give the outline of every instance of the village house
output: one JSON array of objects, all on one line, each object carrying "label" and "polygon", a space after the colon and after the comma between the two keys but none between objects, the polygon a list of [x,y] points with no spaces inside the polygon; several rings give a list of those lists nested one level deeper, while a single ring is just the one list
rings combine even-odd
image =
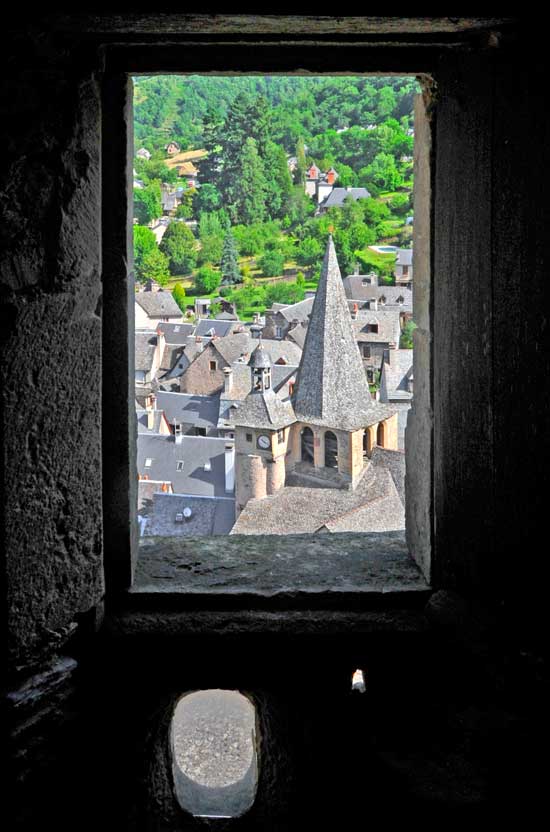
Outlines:
[{"label": "village house", "polygon": [[142,147],[135,154],[137,158],[143,159],[147,161],[151,159],[151,154],[147,149]]},{"label": "village house", "polygon": [[[180,392],[204,395],[212,395],[221,391],[224,387],[224,370],[231,367],[235,362],[247,363],[256,343],[249,332],[241,332],[221,337],[213,337],[206,342],[196,336],[196,355],[180,379]],[[270,349],[274,357],[275,364],[298,366],[302,352],[297,345],[291,342],[269,341]],[[206,320],[204,324],[215,323]]]},{"label": "village house", "polygon": [[363,362],[369,383],[374,383],[376,379],[376,373],[380,371],[385,353],[397,349],[399,345],[399,340],[401,331],[399,311],[374,311],[368,310],[362,310],[360,314],[352,313],[352,325],[354,334]]},{"label": "village house", "polygon": [[174,299],[171,292],[162,290],[160,291],[140,291],[135,293],[135,325],[136,329],[143,329],[156,330],[157,325],[161,322],[172,323],[177,324],[183,321],[181,310]]},{"label": "village house", "polygon": [[146,397],[151,390],[151,384],[155,376],[157,367],[156,363],[157,359],[157,335],[155,331],[147,330],[143,331],[136,331],[135,336],[135,348],[134,352],[135,356],[135,396],[142,407]]},{"label": "village house", "polygon": [[406,285],[411,283],[413,279],[413,249],[398,249],[394,273],[395,279],[397,285]]},{"label": "village house", "polygon": [[137,449],[138,487],[138,514],[142,535],[187,535],[228,534],[234,522],[234,447],[224,439],[178,434],[171,436],[143,433],[138,433]]},{"label": "village house", "polygon": [[356,187],[346,186],[348,187],[332,188],[329,194],[320,202],[318,211],[322,214],[332,207],[343,207],[346,199],[350,198],[355,201],[359,199],[365,199],[371,196],[369,191],[363,187]]},{"label": "village house", "polygon": [[405,447],[405,431],[407,420],[413,397],[413,349],[395,349],[385,352],[381,370],[379,394],[379,401],[391,405],[398,410],[398,446],[402,451]]},{"label": "village house", "polygon": [[297,325],[308,321],[311,311],[313,303],[313,296],[293,304],[283,304],[273,303],[272,308],[265,311],[265,325],[262,330],[262,336],[267,339],[274,339],[278,340],[285,339],[291,330]]},{"label": "village house", "polygon": [[413,300],[412,285],[398,286],[380,284],[378,277],[374,272],[366,275],[355,274],[347,276],[343,281],[344,289],[352,311],[356,303],[360,313],[366,309],[373,311],[399,311],[401,327],[412,318],[413,310]]},{"label": "village house", "polygon": [[146,410],[150,413],[157,411],[162,412],[171,433],[176,436],[180,434],[195,436],[218,436],[217,428],[219,408],[219,396],[206,396],[176,392],[170,392],[159,389],[149,395],[146,404]]}]

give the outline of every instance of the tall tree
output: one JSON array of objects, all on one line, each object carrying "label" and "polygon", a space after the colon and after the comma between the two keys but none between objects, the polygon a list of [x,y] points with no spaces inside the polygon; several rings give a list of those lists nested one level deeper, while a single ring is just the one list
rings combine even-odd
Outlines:
[{"label": "tall tree", "polygon": [[240,282],[241,276],[239,271],[237,259],[238,253],[236,243],[232,233],[228,231],[224,239],[223,250],[221,262],[222,285],[232,285]]},{"label": "tall tree", "polygon": [[306,162],[305,149],[303,140],[301,137],[296,144],[296,156],[297,162],[294,174],[294,179],[295,183],[302,186],[305,184],[307,163]]},{"label": "tall tree", "polygon": [[233,207],[235,217],[246,223],[262,222],[266,215],[267,182],[265,177],[263,165],[259,155],[255,139],[247,138],[242,149],[239,161],[239,171],[236,177],[235,188],[235,201]]},{"label": "tall tree", "polygon": [[158,180],[152,180],[149,184],[142,188],[138,188],[134,189],[134,216],[140,225],[147,225],[154,220],[159,218],[162,214],[161,194],[160,183]]},{"label": "tall tree", "polygon": [[157,249],[156,237],[151,229],[147,227],[136,225],[133,229],[134,257],[134,265],[136,277],[140,282],[146,279],[143,269],[144,257],[151,252]]},{"label": "tall tree", "polygon": [[170,270],[171,274],[185,274],[191,271],[194,267],[197,261],[198,249],[197,242],[191,230],[183,222],[172,222],[165,233],[160,245],[160,250],[168,257]]},{"label": "tall tree", "polygon": [[267,145],[264,161],[265,165],[265,175],[268,188],[266,200],[266,204],[267,212],[271,218],[281,217],[283,207],[290,196],[292,192],[292,181],[289,170],[285,153],[282,147],[270,141]]}]

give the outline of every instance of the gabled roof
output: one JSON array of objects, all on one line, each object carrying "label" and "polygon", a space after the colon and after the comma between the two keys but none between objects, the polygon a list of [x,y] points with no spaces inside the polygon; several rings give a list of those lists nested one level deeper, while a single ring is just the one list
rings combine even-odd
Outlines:
[{"label": "gabled roof", "polygon": [[[147,475],[151,481],[171,482],[174,493],[201,496],[226,496],[225,487],[225,438],[190,436],[184,435],[178,443],[173,436],[168,436],[139,433],[137,439],[137,468],[140,475]],[[146,468],[145,463],[148,458],[152,464]],[[179,471],[178,462],[184,462]]]},{"label": "gabled roof", "polygon": [[363,281],[366,276],[360,275],[351,275],[343,279],[344,290],[348,299],[363,302],[375,297],[379,302],[379,307],[397,307],[402,311],[407,312],[411,312],[413,307],[413,298],[411,288],[394,285],[363,285]]},{"label": "gabled roof", "polygon": [[196,324],[195,336],[210,337],[214,334],[219,337],[225,337],[232,333],[235,326],[239,325],[241,322],[234,319],[223,319],[219,318],[209,319],[202,319]]},{"label": "gabled roof", "polygon": [[[358,342],[374,343],[393,343],[398,344],[400,333],[400,314],[397,308],[391,310],[379,311],[364,310],[358,319],[352,322],[355,337]],[[369,326],[378,325],[378,332],[369,331]]]},{"label": "gabled roof", "polygon": [[163,333],[166,343],[172,345],[185,345],[187,337],[193,334],[195,325],[191,323],[176,323],[160,322],[157,326],[157,331],[161,331]]},{"label": "gabled roof", "polygon": [[332,237],[329,237],[320,278],[311,314],[295,389],[293,401],[296,418],[301,421],[347,430],[355,430],[389,417],[395,411],[372,400],[362,361],[356,342]]},{"label": "gabled roof", "polygon": [[290,401],[281,399],[271,388],[263,392],[251,392],[235,412],[234,424],[249,427],[264,428],[273,430],[285,427],[295,422],[296,418]]},{"label": "gabled roof", "polygon": [[282,307],[277,310],[284,318],[290,322],[295,320],[302,321],[308,320],[309,316],[311,313],[314,297],[310,297],[298,302]]},{"label": "gabled roof", "polygon": [[321,204],[321,208],[328,208],[336,206],[341,207],[347,198],[351,196],[355,200],[370,197],[370,192],[365,188],[353,188],[339,187],[333,189],[327,197]]},{"label": "gabled roof", "polygon": [[[140,517],[148,518],[144,528],[144,535],[173,536],[193,536],[228,534],[233,526],[235,517],[235,499],[223,497],[208,497],[184,496],[162,492],[160,483],[147,499],[141,501]],[[179,522],[176,518],[182,515],[185,509],[190,509],[189,516]],[[140,481],[139,490],[148,483]]]},{"label": "gabled roof", "polygon": [[182,314],[181,310],[172,296],[171,292],[165,291],[160,291],[156,292],[138,292],[135,296],[135,301],[146,313],[149,317],[153,318],[158,317],[181,318]]},{"label": "gabled roof", "polygon": [[157,343],[157,337],[156,332],[150,331],[138,330],[135,334],[135,370],[147,373],[151,370],[154,354]]},{"label": "gabled roof", "polygon": [[163,411],[169,424],[188,424],[203,428],[215,428],[218,420],[219,396],[198,395],[163,391],[156,392],[156,408]]},{"label": "gabled roof", "polygon": [[397,254],[396,265],[405,266],[412,266],[413,250],[411,249],[398,249]]}]

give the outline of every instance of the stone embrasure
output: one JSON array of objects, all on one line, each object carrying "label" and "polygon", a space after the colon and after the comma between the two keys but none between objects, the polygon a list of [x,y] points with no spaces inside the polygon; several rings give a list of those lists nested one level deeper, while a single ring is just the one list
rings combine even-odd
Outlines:
[{"label": "stone embrasure", "polygon": [[325,595],[354,595],[421,592],[429,588],[408,552],[402,531],[364,534],[340,533],[328,535],[246,536],[236,535],[222,539],[218,538],[149,538],[141,542],[138,562],[132,594],[159,593],[192,596],[200,595],[235,596],[242,594],[267,598]]}]

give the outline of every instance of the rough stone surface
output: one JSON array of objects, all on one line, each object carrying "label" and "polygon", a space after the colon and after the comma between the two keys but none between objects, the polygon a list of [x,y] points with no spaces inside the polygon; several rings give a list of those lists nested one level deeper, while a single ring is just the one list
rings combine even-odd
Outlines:
[{"label": "rough stone surface", "polygon": [[192,596],[196,594],[246,594],[254,597],[301,596],[305,598],[319,594],[344,593],[350,595],[404,593],[427,590],[427,586],[418,569],[408,554],[402,532],[366,534],[299,535],[255,537],[235,535],[223,540],[213,538],[196,541],[166,538],[153,538],[142,541],[133,594],[156,592]]},{"label": "rough stone surface", "polygon": [[75,616],[96,604],[103,592],[101,541],[100,355],[101,323],[99,315],[101,292],[99,237],[99,95],[92,65],[85,71],[73,64],[70,70],[60,53],[53,59],[43,44],[27,47],[24,72],[19,62],[6,72],[6,101],[16,102],[16,112],[5,116],[13,131],[5,150],[0,177],[3,263],[0,273],[1,319],[1,371],[3,406],[5,548],[10,554],[6,566],[11,651],[21,661],[34,652],[63,641]]}]

